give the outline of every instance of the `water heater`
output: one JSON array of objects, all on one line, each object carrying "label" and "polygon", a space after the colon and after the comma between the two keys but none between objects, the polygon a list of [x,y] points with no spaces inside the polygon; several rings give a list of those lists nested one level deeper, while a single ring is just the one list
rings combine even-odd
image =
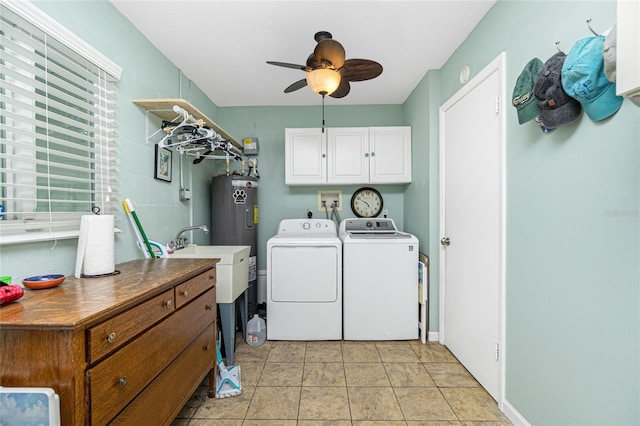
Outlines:
[{"label": "water heater", "polygon": [[250,316],[258,311],[257,302],[257,241],[258,207],[257,197],[258,183],[257,179],[249,176],[229,175],[223,175],[212,178],[212,203],[211,210],[212,214],[211,245],[244,245],[251,246],[249,262],[249,270],[247,298],[248,302],[248,312]]}]

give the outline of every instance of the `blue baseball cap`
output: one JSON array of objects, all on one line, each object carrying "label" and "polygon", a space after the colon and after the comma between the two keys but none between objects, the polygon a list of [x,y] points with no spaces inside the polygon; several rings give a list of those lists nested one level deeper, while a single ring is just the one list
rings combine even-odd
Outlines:
[{"label": "blue baseball cap", "polygon": [[615,83],[610,82],[605,75],[604,66],[603,50],[605,39],[604,35],[582,39],[575,43],[565,60],[562,69],[562,87],[568,95],[580,102],[587,115],[594,121],[600,121],[616,113],[622,105],[623,98],[616,95],[616,88]]}]

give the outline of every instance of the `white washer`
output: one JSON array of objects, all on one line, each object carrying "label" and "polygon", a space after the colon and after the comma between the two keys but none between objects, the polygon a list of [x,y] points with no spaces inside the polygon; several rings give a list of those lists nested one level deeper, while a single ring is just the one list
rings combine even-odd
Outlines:
[{"label": "white washer", "polygon": [[342,340],[342,241],[338,238],[335,222],[327,219],[286,219],[279,223],[277,234],[267,241],[267,340]]},{"label": "white washer", "polygon": [[392,219],[364,218],[345,219],[341,222],[339,235],[343,243],[343,290],[344,304],[343,308],[344,340],[404,340],[417,339],[419,333],[418,312],[418,252],[419,244],[416,236],[398,231]]}]

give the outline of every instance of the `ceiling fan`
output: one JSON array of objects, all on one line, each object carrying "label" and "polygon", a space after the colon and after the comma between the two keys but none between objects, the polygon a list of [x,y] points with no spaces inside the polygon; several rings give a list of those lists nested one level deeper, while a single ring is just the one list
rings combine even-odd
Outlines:
[{"label": "ceiling fan", "polygon": [[323,30],[315,34],[314,38],[317,43],[313,53],[306,59],[306,65],[300,65],[281,62],[267,61],[268,64],[289,68],[297,69],[307,72],[306,78],[297,81],[285,88],[284,93],[290,93],[308,85],[314,92],[323,96],[328,95],[335,98],[345,97],[350,91],[350,82],[362,81],[372,79],[380,75],[384,68],[376,61],[365,59],[345,59],[345,50],[339,42],[333,39],[331,33]]}]

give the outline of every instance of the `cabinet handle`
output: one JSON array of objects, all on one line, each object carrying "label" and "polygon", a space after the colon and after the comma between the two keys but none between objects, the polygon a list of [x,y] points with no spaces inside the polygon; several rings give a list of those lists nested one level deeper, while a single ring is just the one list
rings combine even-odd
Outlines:
[{"label": "cabinet handle", "polygon": [[173,304],[171,300],[169,300],[165,302],[165,307],[170,308],[171,308]]},{"label": "cabinet handle", "polygon": [[366,159],[367,158],[369,157],[369,153],[365,153],[364,155]]},{"label": "cabinet handle", "polygon": [[211,304],[207,304],[205,307],[206,310],[213,310],[213,305]]},{"label": "cabinet handle", "polygon": [[371,152],[371,154],[370,154],[372,157],[375,156],[375,152]]},{"label": "cabinet handle", "polygon": [[184,297],[188,297],[189,293],[186,289],[185,291],[182,292],[182,294]]},{"label": "cabinet handle", "polygon": [[107,340],[109,343],[113,343],[115,341],[116,337],[116,333],[114,331],[107,336]]},{"label": "cabinet handle", "polygon": [[127,381],[127,377],[125,375],[118,380],[118,384],[121,388],[125,386]]},{"label": "cabinet handle", "polygon": [[211,349],[211,345],[209,344],[205,346],[204,349],[206,351],[210,351]]},{"label": "cabinet handle", "polygon": [[322,158],[326,158],[326,154],[322,154]]}]

